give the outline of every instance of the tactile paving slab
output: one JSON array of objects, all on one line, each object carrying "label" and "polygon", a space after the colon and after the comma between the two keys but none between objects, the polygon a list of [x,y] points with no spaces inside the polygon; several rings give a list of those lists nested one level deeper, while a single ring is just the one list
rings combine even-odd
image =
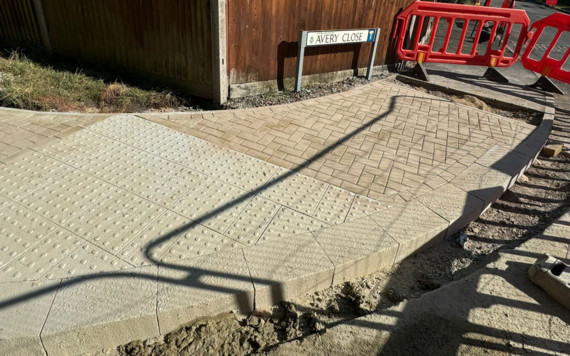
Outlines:
[{"label": "tactile paving slab", "polygon": [[58,263],[51,269],[45,273],[42,277],[48,279],[62,279],[97,273],[117,271],[133,268],[131,265],[114,256],[98,247],[84,241],[82,245]]},{"label": "tactile paving slab", "polygon": [[132,115],[121,115],[104,121],[93,126],[89,129],[113,138],[129,145],[177,163],[194,170],[204,173],[208,172],[223,160],[227,151],[214,144],[176,131]]},{"label": "tactile paving slab", "polygon": [[198,223],[192,222],[189,228],[185,228],[181,230],[178,238],[166,251],[160,258],[160,261],[164,263],[212,254],[228,249],[245,247],[244,245]]},{"label": "tactile paving slab", "polygon": [[70,219],[79,214],[93,204],[111,192],[112,186],[99,180],[84,172],[74,169],[72,169],[63,175],[55,178],[49,181],[39,189],[21,199],[21,204],[40,215],[60,225],[67,223]]},{"label": "tactile paving slab", "polygon": [[245,244],[252,245],[256,243],[259,239],[281,207],[280,205],[266,199],[259,197],[254,197],[251,202],[239,215],[224,234]]},{"label": "tactile paving slab", "polygon": [[69,230],[88,241],[114,255],[118,253],[127,243],[133,239],[163,213],[165,209],[153,203],[119,188],[115,188],[112,193],[105,197],[69,222],[66,226]]},{"label": "tactile paving slab", "polygon": [[14,203],[0,199],[0,268],[48,236],[56,230],[57,226],[35,214]]},{"label": "tactile paving slab", "polygon": [[211,177],[206,177],[191,189],[190,192],[180,199],[177,203],[172,206],[172,210],[188,218],[199,222],[219,232],[224,232],[247,205],[250,199],[245,191]]},{"label": "tactile paving slab", "polygon": [[44,239],[23,253],[16,259],[4,266],[0,268],[0,282],[12,282],[38,279],[48,270],[80,247],[81,241],[78,237],[64,230],[60,229]]},{"label": "tactile paving slab", "polygon": [[266,241],[277,239],[285,239],[289,236],[318,230],[325,227],[329,226],[329,225],[317,219],[294,210],[286,208],[282,208],[271,222],[260,239],[258,243],[262,243]]},{"label": "tactile paving slab", "polygon": [[134,266],[141,266],[155,264],[159,262],[161,256],[178,238],[183,232],[183,228],[192,222],[179,214],[167,211],[123,248],[117,255],[123,260]]},{"label": "tactile paving slab", "polygon": [[319,181],[304,175],[298,174],[292,174],[290,171],[280,168],[272,179],[267,182],[267,187],[260,192],[260,195],[268,199],[296,210],[303,213],[310,215],[314,213],[321,200],[325,194],[328,184]]},{"label": "tactile paving slab", "polygon": [[353,202],[355,194],[343,189],[332,186],[329,186],[323,198],[312,215],[314,217],[330,224],[338,224],[344,222],[349,212]]},{"label": "tactile paving slab", "polygon": [[163,159],[157,159],[140,167],[138,171],[127,177],[124,183],[121,187],[155,203],[165,207],[169,206],[192,188],[203,176],[180,165]]},{"label": "tactile paving slab", "polygon": [[215,167],[227,159],[228,150],[224,149],[220,146],[214,144],[188,135],[182,135],[182,137],[168,137],[164,139],[161,150],[157,150],[155,153],[164,158],[180,164],[191,169],[204,173],[208,173]]},{"label": "tactile paving slab", "polygon": [[263,186],[273,175],[277,171],[278,167],[269,163],[242,154],[231,152],[227,156],[210,174],[214,177],[245,190],[263,189]]},{"label": "tactile paving slab", "polygon": [[40,149],[40,152],[54,158],[73,166],[76,166],[90,159],[93,159],[103,154],[107,151],[113,149],[115,141],[107,137],[89,131],[83,130],[68,137],[64,140],[57,141],[57,142]]},{"label": "tactile paving slab", "polygon": [[128,145],[117,142],[112,149],[104,154],[83,162],[77,165],[78,168],[106,182],[116,185],[121,185],[131,175],[133,175],[143,167],[160,158],[156,156]]},{"label": "tactile paving slab", "polygon": [[88,131],[97,133],[120,141],[129,139],[143,131],[149,130],[149,127],[159,130],[163,126],[155,125],[145,120],[129,114],[124,114],[115,116],[114,116],[89,127]]},{"label": "tactile paving slab", "polygon": [[347,216],[346,221],[357,219],[374,214],[392,206],[398,204],[395,202],[382,202],[360,195],[356,195],[352,205],[351,204],[350,210]]},{"label": "tactile paving slab", "polygon": [[0,194],[16,201],[36,190],[58,175],[66,172],[72,169],[68,165],[37,152],[30,152],[25,154],[13,161],[8,165],[0,167]]}]

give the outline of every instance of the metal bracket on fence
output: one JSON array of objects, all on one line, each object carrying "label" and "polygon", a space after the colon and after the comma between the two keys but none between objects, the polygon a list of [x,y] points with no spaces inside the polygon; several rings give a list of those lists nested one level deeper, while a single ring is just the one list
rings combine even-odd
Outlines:
[{"label": "metal bracket on fence", "polygon": [[326,31],[300,31],[299,35],[298,50],[297,65],[295,85],[295,92],[301,91],[303,66],[304,62],[305,50],[308,47],[348,44],[361,43],[365,43],[369,42],[373,44],[371,49],[367,74],[367,79],[371,80],[373,71],[374,61],[376,55],[380,32],[380,27],[375,29],[344,30]]}]

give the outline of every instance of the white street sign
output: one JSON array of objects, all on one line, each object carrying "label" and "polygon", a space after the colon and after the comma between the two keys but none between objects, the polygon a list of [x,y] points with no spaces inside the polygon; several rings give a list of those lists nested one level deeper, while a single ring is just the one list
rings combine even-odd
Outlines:
[{"label": "white street sign", "polygon": [[307,47],[314,46],[333,45],[354,43],[373,42],[375,37],[376,29],[365,29],[363,30],[332,31],[326,31],[308,32],[307,37]]}]

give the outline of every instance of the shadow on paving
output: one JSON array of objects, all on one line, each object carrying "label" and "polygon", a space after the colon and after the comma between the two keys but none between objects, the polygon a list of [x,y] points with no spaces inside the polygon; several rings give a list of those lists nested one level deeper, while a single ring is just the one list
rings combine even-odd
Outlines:
[{"label": "shadow on paving", "polygon": [[[500,253],[508,257],[506,269],[501,268],[500,255],[495,253],[490,267],[483,269],[470,279],[457,282],[453,288],[447,288],[427,297],[427,303],[420,300],[408,302],[399,315],[390,309],[385,315],[383,309],[377,312],[381,320],[397,320],[393,323],[369,323],[365,320],[356,320],[354,326],[380,331],[373,343],[378,346],[364,351],[380,355],[473,355],[494,354],[499,355],[524,354],[537,355],[568,354],[570,350],[570,334],[557,334],[558,330],[544,330],[541,337],[529,335],[528,330],[542,328],[544,324],[537,323],[531,318],[541,314],[541,319],[551,323],[553,318],[559,318],[570,327],[570,313],[529,280],[527,274],[530,265],[524,258],[535,260],[542,256],[542,251],[514,250],[531,238],[568,245],[570,236],[563,238],[543,234],[550,224],[532,224],[528,226],[517,226],[513,224],[488,220],[485,213],[477,222],[495,228],[518,229],[524,231],[517,240],[488,239],[471,236],[470,239],[491,243],[507,243],[508,248]],[[548,199],[542,196],[542,186],[534,186],[537,195],[508,192],[490,208],[509,213],[539,216],[540,223],[556,220],[569,211],[570,203],[567,199]],[[560,191],[568,192],[570,180],[552,176],[551,169],[540,166],[534,166],[528,175],[542,181],[561,182]],[[499,295],[480,292],[481,284],[490,283],[493,278],[510,290]],[[496,327],[483,326],[471,321],[478,310],[482,310]],[[570,111],[557,109],[556,126],[570,124]],[[527,202],[549,203],[555,209],[543,211],[532,208]],[[494,316],[497,311],[511,311],[518,310],[521,315],[506,315]],[[558,258],[570,264],[570,257],[562,251]],[[570,178],[569,172],[563,170],[560,174]],[[512,324],[500,324],[501,318]],[[555,126],[552,135],[558,134]],[[398,279],[397,271],[392,275]],[[523,189],[530,185],[521,184]],[[395,280],[387,285],[396,284]]]},{"label": "shadow on paving", "polygon": [[[146,257],[162,269],[168,269],[182,271],[192,275],[192,279],[178,279],[158,277],[154,274],[137,274],[136,278],[144,279],[161,282],[236,295],[242,313],[249,313],[254,308],[246,297],[244,291],[230,288],[202,283],[209,277],[218,277],[243,281],[251,283],[252,279],[247,277],[197,268],[188,269],[187,267],[172,263],[164,263],[152,257],[154,249],[175,237],[178,233],[192,228],[200,222],[213,217],[237,205],[297,173],[302,173],[303,167],[322,158],[339,146],[384,118],[394,111],[398,97],[402,99],[402,95],[392,98],[388,111],[342,138],[336,143],[308,160],[304,164],[294,167],[292,170],[231,202],[222,206],[215,210],[188,224],[179,227],[175,230],[163,236],[146,247]],[[109,278],[134,277],[129,272],[116,272],[114,273],[104,273],[63,280],[60,284],[40,289],[36,291],[0,302],[0,310],[46,294],[55,291],[71,287],[77,284],[92,280]],[[254,283],[272,286],[272,298],[275,303],[281,302],[283,293],[282,288],[276,281],[255,279]],[[457,324],[458,330],[467,330],[476,327],[466,322],[468,314],[464,314],[464,320],[449,321]],[[392,347],[398,347],[398,336],[390,338],[385,346],[387,351]],[[498,331],[492,330],[475,330],[486,335],[495,335]],[[485,305],[490,305],[500,302],[490,297]],[[449,342],[451,347],[460,340],[451,339]],[[521,307],[528,308],[533,307],[522,303]]]}]

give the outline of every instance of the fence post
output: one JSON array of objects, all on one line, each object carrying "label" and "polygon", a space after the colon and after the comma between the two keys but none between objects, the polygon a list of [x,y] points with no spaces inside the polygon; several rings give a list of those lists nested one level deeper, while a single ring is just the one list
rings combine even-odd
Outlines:
[{"label": "fence post", "polygon": [[226,102],[228,97],[228,80],[227,71],[226,48],[226,0],[211,0],[211,28],[212,50],[213,90],[213,100],[215,104],[222,104]]},{"label": "fence post", "polygon": [[41,0],[33,0],[33,3],[35,10],[39,27],[40,34],[42,42],[47,51],[50,53],[52,52],[52,47],[46,20],[43,5]]}]

